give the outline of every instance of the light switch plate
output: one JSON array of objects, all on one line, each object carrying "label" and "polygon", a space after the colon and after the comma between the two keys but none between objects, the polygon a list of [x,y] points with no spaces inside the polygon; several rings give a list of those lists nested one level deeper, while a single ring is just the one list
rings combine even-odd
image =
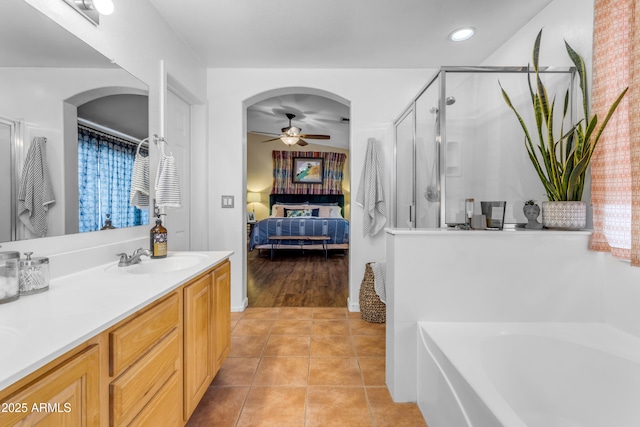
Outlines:
[{"label": "light switch plate", "polygon": [[234,206],[234,196],[232,195],[222,195],[221,198],[221,207],[224,208],[233,208]]}]

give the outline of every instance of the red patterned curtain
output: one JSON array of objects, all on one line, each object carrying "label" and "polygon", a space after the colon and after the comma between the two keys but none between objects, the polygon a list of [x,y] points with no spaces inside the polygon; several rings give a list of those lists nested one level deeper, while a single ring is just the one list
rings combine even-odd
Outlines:
[{"label": "red patterned curtain", "polygon": [[[346,154],[342,153],[327,152],[279,151],[275,150],[272,152],[273,166],[273,183],[272,194],[343,194],[342,187],[343,171]],[[323,182],[320,184],[306,184],[294,183],[292,178],[293,172],[293,163],[292,159],[296,157],[315,157],[324,159]]]},{"label": "red patterned curtain", "polygon": [[610,252],[615,256],[631,260],[632,265],[640,265],[640,28],[640,2],[633,0],[596,0],[594,12],[594,37],[592,111],[600,118],[604,118],[608,109],[622,90],[629,85],[629,90],[608,125],[599,142],[591,164],[592,198],[594,217],[594,232],[590,246],[592,250]]}]

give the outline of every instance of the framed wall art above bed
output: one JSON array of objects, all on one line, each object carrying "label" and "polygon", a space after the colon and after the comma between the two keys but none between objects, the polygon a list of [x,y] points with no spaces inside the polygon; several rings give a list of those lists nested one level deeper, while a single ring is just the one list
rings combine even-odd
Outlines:
[{"label": "framed wall art above bed", "polygon": [[324,163],[324,159],[320,157],[292,157],[293,169],[292,179],[294,183],[320,184],[323,182],[324,168],[323,170]]}]

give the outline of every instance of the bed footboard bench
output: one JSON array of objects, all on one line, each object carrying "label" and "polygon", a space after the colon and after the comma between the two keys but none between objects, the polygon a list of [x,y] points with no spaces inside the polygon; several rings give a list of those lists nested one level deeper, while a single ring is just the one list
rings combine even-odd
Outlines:
[{"label": "bed footboard bench", "polygon": [[304,246],[306,242],[321,242],[324,251],[325,259],[326,261],[327,257],[327,244],[331,238],[328,236],[311,236],[289,235],[274,235],[267,237],[271,243],[271,251],[270,256],[272,261],[274,257],[275,247],[276,243],[280,243],[284,240],[292,240],[299,241],[302,250],[304,250]]}]

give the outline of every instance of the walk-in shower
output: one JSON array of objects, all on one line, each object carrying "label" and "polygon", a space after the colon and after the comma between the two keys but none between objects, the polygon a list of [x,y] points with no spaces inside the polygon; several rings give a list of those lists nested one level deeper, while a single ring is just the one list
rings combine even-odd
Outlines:
[{"label": "walk-in shower", "polygon": [[[505,224],[527,223],[521,208],[525,200],[546,200],[546,194],[523,145],[524,139],[520,125],[502,98],[499,82],[510,95],[516,108],[523,113],[525,121],[534,122],[531,110],[527,67],[443,67],[432,77],[395,122],[394,196],[393,225],[399,228],[432,228],[465,222],[465,199],[474,198],[477,205],[475,211],[480,213],[480,201],[507,200]],[[567,67],[547,67],[541,72],[552,97],[557,92],[560,100],[568,87],[573,88],[576,79],[574,69]],[[571,90],[571,107],[577,101]]]}]

